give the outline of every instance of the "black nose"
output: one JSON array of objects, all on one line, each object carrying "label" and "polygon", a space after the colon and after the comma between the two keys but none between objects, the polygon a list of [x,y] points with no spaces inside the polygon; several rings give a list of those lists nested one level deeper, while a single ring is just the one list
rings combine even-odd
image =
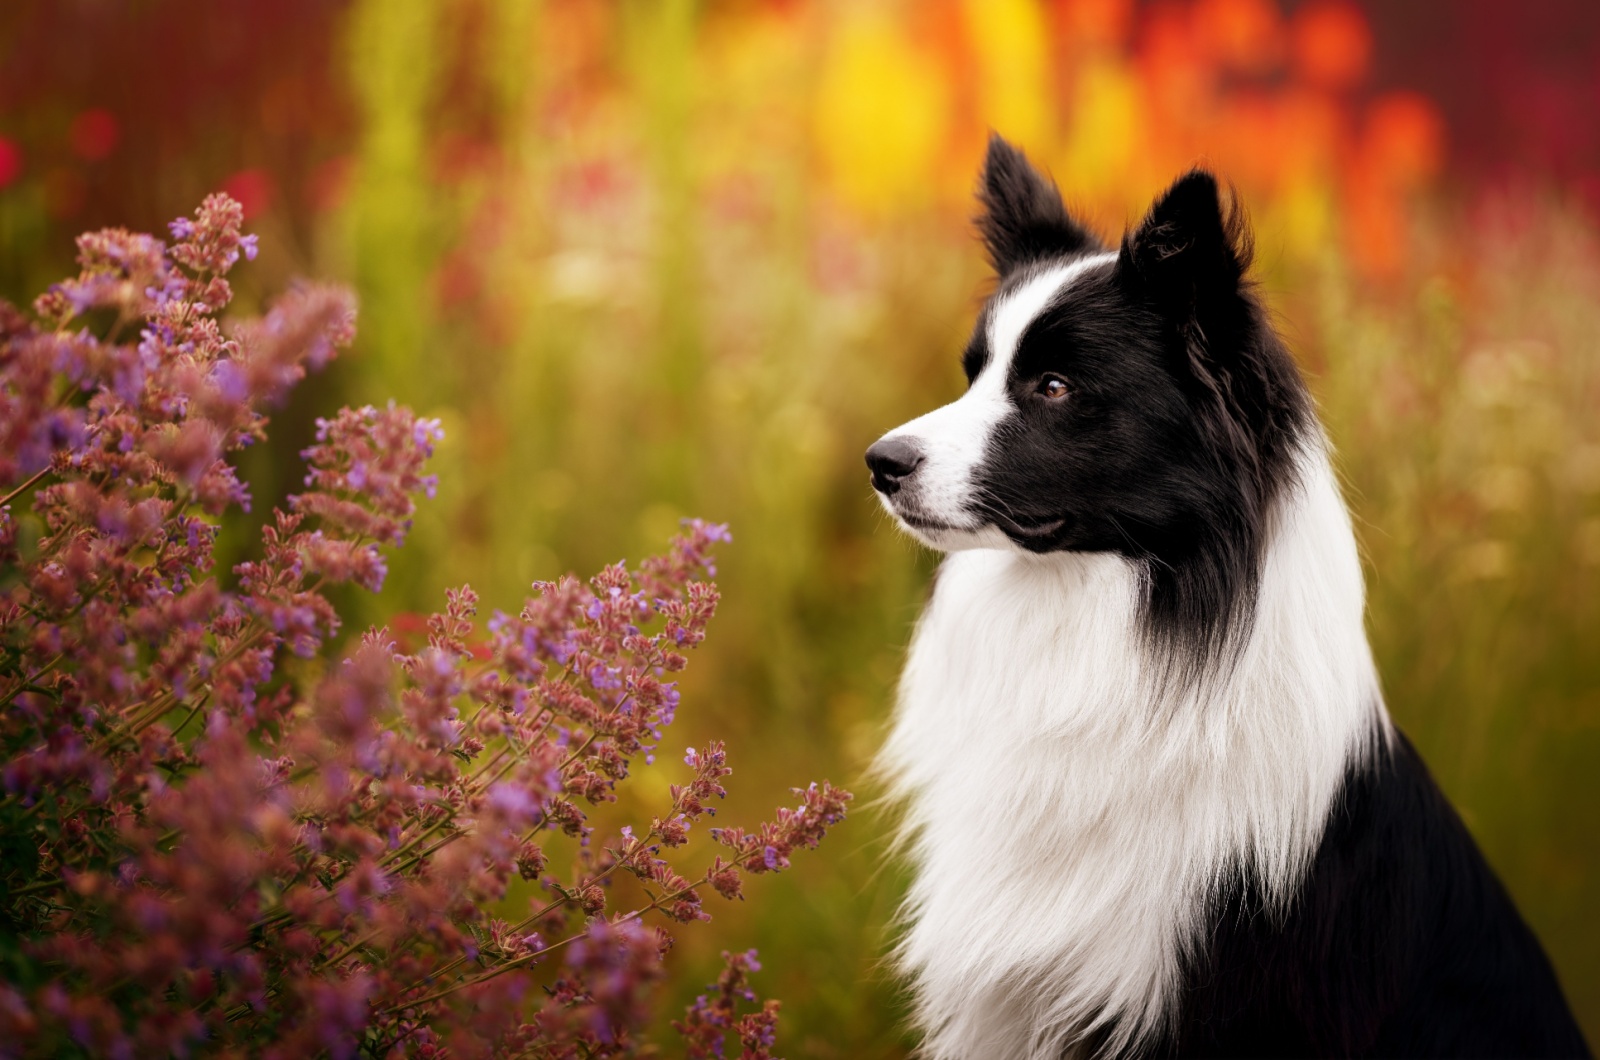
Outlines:
[{"label": "black nose", "polygon": [[899,490],[902,479],[911,475],[924,459],[924,454],[916,444],[904,439],[883,439],[874,444],[866,451],[866,462],[872,474],[872,482],[875,489],[890,496]]}]

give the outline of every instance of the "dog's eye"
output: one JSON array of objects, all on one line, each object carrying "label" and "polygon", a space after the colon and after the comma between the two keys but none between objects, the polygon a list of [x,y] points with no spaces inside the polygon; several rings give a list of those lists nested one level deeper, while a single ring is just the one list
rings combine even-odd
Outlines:
[{"label": "dog's eye", "polygon": [[1068,393],[1067,383],[1061,377],[1053,375],[1045,375],[1040,381],[1035,392],[1048,399],[1055,400],[1064,399]]}]

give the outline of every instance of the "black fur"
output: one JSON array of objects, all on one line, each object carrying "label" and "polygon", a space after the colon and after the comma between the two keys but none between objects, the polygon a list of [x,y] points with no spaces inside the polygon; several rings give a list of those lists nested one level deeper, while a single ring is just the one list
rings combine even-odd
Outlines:
[{"label": "black fur", "polygon": [[1034,169],[1019,150],[997,135],[991,135],[977,197],[985,209],[976,222],[997,273],[1003,277],[1030,262],[1046,260],[1099,248],[1093,236],[1069,217],[1056,186]]},{"label": "black fur", "polygon": [[[1115,257],[1082,272],[1021,336],[1007,383],[1016,412],[1001,422],[975,474],[979,509],[1017,544],[1032,551],[1113,551],[1137,560],[1146,572],[1145,621],[1155,644],[1191,674],[1216,673],[1217,652],[1240,641],[1253,606],[1273,505],[1293,482],[1295,449],[1316,426],[1300,375],[1246,279],[1252,251],[1242,211],[1224,204],[1214,178],[1196,170],[1179,179],[1123,240]],[[1409,744],[1400,736],[1397,747],[1351,768],[1307,878],[1287,909],[1271,910],[1248,874],[1219,885],[1210,934],[1189,958],[1178,1020],[1154,1056],[1588,1056],[1588,1050],[1540,946]],[[1054,187],[1004,141],[992,140],[980,195],[987,210],[979,224],[1005,296],[1047,267],[1082,259],[1101,248],[1069,217]],[[962,359],[970,382],[990,359],[986,336],[991,300]],[[1055,376],[1068,384],[1065,398],[1041,387]],[[1104,1028],[1084,1046],[1109,1040]]]},{"label": "black fur", "polygon": [[[1222,205],[1214,178],[1197,170],[1179,179],[1123,241],[1116,259],[1073,281],[1062,298],[1035,321],[1020,342],[1008,383],[1018,412],[993,439],[978,477],[980,505],[1017,544],[1035,551],[1115,551],[1142,562],[1147,572],[1146,615],[1150,634],[1170,652],[1197,665],[1215,656],[1251,613],[1271,502],[1291,481],[1294,442],[1313,422],[1298,372],[1245,279],[1252,249],[1242,211]],[[1012,148],[993,140],[982,184],[987,211],[979,223],[1002,280],[997,299],[1027,281],[1042,268],[1100,250],[1069,218],[1056,190]],[[987,308],[962,359],[970,380],[987,363]],[[1064,401],[1043,400],[1036,391],[1046,374],[1064,377],[1070,393]]]},{"label": "black fur", "polygon": [[1189,963],[1179,1025],[1155,1053],[1188,1057],[1584,1057],[1590,1054],[1543,950],[1408,741],[1402,735],[1392,753],[1351,769],[1311,869],[1290,909],[1276,913],[1265,908],[1260,890],[1244,877],[1223,888],[1210,937]]}]

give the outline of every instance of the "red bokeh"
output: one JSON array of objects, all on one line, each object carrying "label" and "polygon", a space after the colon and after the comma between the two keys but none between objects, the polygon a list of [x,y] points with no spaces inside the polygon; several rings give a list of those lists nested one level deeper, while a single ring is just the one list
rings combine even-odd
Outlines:
[{"label": "red bokeh", "polygon": [[276,192],[273,179],[266,171],[259,169],[248,169],[236,172],[223,180],[222,190],[242,205],[246,219],[256,218],[272,205]]},{"label": "red bokeh", "polygon": [[120,126],[115,117],[109,110],[102,108],[93,108],[84,111],[74,118],[68,132],[68,139],[72,152],[79,158],[89,162],[97,162],[105,159],[115,151],[121,136]]},{"label": "red bokeh", "polygon": [[0,136],[0,188],[4,188],[15,181],[23,173],[23,158],[20,149],[10,140]]},{"label": "red bokeh", "polygon": [[[1384,89],[1405,88],[1423,93],[1438,106],[1449,132],[1451,171],[1476,183],[1545,180],[1581,189],[1600,185],[1600,4],[1587,0],[1419,0],[1366,0],[1364,6],[1375,34],[1373,81]],[[1600,196],[1590,196],[1591,204],[1600,208]]]}]

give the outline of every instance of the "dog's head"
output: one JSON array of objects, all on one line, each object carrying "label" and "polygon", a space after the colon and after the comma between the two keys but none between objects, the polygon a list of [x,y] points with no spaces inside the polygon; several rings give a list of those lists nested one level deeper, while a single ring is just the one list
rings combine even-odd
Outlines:
[{"label": "dog's head", "polygon": [[1178,179],[1116,249],[1108,249],[1070,217],[1055,186],[1007,142],[992,138],[979,187],[979,227],[998,278],[962,357],[969,388],[961,398],[887,433],[866,452],[874,486],[887,509],[918,539],[941,551],[991,546],[1032,551],[1114,551],[1148,562],[1156,577],[1205,553],[1236,566],[1254,558],[1265,509],[1308,408],[1300,378],[1244,279],[1251,251],[1242,212],[1222,202],[1215,178],[1198,169]]}]

